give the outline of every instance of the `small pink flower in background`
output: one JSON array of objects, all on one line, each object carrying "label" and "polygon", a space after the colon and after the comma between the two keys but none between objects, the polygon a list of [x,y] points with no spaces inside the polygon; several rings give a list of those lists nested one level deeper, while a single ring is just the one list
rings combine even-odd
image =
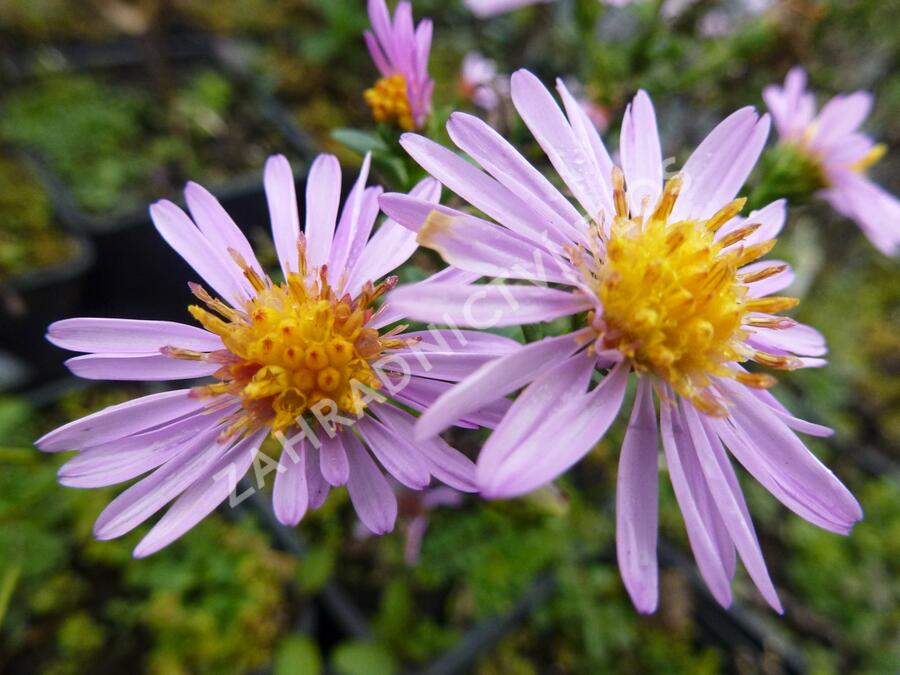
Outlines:
[{"label": "small pink flower in background", "polygon": [[[260,445],[271,434],[282,443],[273,492],[274,512],[283,525],[294,525],[324,502],[331,487],[346,485],[360,520],[376,535],[393,529],[398,501],[381,468],[409,489],[425,489],[434,477],[460,490],[475,491],[473,462],[441,440],[412,441],[415,417],[396,404],[421,411],[448,388],[492,358],[514,350],[519,344],[504,337],[468,331],[407,333],[390,304],[374,305],[397,281],[385,276],[411,257],[417,246],[414,233],[388,219],[373,234],[382,188],[366,186],[371,159],[367,158],[341,210],[341,169],[335,157],[323,154],[312,164],[306,188],[306,226],[301,233],[293,174],[284,156],[274,156],[266,164],[264,183],[284,282],[276,283],[264,273],[243,233],[209,192],[190,182],[184,193],[193,219],[168,200],[152,205],[151,214],[159,232],[221,299],[214,298],[200,284],[191,284],[199,303],[188,308],[203,328],[173,322],[85,318],[64,320],[49,326],[48,339],[63,348],[87,354],[66,361],[72,372],[87,379],[166,381],[212,377],[212,382],[144,397],[111,407],[56,429],[36,442],[46,452],[79,451],[58,473],[63,485],[81,488],[104,487],[143,477],[115,498],[96,520],[95,535],[105,541],[131,531],[173,501],[172,505],[135,549],[135,557],[149,556],[178,538],[223,502],[259,458]],[[466,427],[497,423],[508,404],[500,402],[458,421]],[[428,178],[412,190],[420,199],[437,204],[441,185]],[[438,273],[420,285],[454,279],[467,284],[477,276],[450,269]]]},{"label": "small pink flower in background", "polygon": [[460,92],[463,97],[482,109],[489,111],[494,110],[500,102],[500,94],[498,90],[498,85],[502,80],[498,76],[496,62],[483,56],[477,52],[470,52],[465,56],[461,67],[459,83]]},{"label": "small pink flower in background", "polygon": [[407,0],[401,1],[397,6],[392,21],[385,0],[368,0],[368,13],[373,31],[366,31],[364,37],[372,58],[382,77],[365,94],[365,99],[377,122],[393,123],[405,130],[419,129],[423,127],[431,111],[434,81],[429,78],[428,67],[433,28],[431,20],[425,19],[414,26],[411,3]]},{"label": "small pink flower in background", "polygon": [[865,171],[883,156],[886,148],[858,130],[873,108],[872,93],[861,91],[836,96],[826,103],[817,114],[815,96],[806,89],[807,79],[804,69],[797,67],[789,72],[783,86],[771,85],[764,90],[763,97],[772,115],[782,143],[801,150],[821,174],[818,178],[822,188],[818,194],[840,213],[856,222],[875,247],[887,255],[896,255],[900,242],[900,201],[868,178]]},{"label": "small pink flower in background", "polygon": [[[459,268],[498,279],[487,286],[464,287],[453,283],[395,289],[388,298],[413,319],[486,327],[546,322],[567,317],[574,323],[570,333],[533,342],[486,365],[441,396],[415,424],[416,438],[431,438],[459,416],[522,390],[483,448],[476,464],[481,493],[492,499],[522,495],[558,477],[586,455],[604,435],[623,406],[630,374],[637,376],[636,396],[619,461],[616,516],[618,561],[626,587],[639,611],[652,612],[657,606],[658,438],[701,574],[719,603],[729,605],[738,554],[767,602],[782,611],[727,450],[779,500],[809,522],[846,535],[863,514],[854,496],[805,446],[795,432],[824,436],[832,430],[795,418],[766,390],[776,382],[769,373],[746,370],[746,363],[783,370],[824,365],[825,343],[819,332],[778,314],[796,305],[797,299],[778,295],[794,278],[786,263],[764,260],[786,218],[783,200],[740,218],[745,199],[735,199],[763,149],[771,123],[747,107],[721,122],[694,151],[679,175],[664,183],[664,166],[654,109],[648,96],[640,91],[625,113],[620,140],[621,169],[615,166],[596,129],[563,82],[556,83],[565,110],[532,73],[522,70],[512,76],[511,100],[573,198],[573,202],[483,120],[456,112],[446,124],[450,139],[478,165],[422,136],[405,134],[400,143],[421,166],[489,220],[403,194],[385,194],[380,201],[385,213],[418,233],[418,240]],[[528,281],[532,284],[502,284],[501,279]]]},{"label": "small pink flower in background", "polygon": [[418,563],[424,536],[428,529],[430,513],[437,508],[442,507],[458,508],[464,500],[464,493],[445,486],[438,486],[419,492],[407,491],[399,497],[401,514],[409,517],[406,529],[406,539],[404,549],[404,558],[407,564],[414,565]]},{"label": "small pink flower in background", "polygon": [[[403,528],[405,524],[404,560],[411,567],[418,563],[422,544],[429,525],[430,514],[435,508],[444,507],[458,508],[463,503],[464,493],[445,486],[439,486],[421,491],[408,490],[395,481],[390,481],[396,494],[399,507],[397,514]],[[354,528],[354,535],[357,539],[364,540],[370,538],[372,532],[359,521]]]}]

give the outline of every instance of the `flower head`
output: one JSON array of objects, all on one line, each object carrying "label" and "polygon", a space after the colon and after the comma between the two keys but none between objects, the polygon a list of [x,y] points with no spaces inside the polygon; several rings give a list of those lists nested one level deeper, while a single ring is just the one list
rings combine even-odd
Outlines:
[{"label": "flower head", "polygon": [[368,13],[373,31],[365,31],[364,37],[372,58],[382,77],[365,94],[365,99],[377,122],[393,123],[405,130],[419,129],[424,125],[431,110],[431,103],[434,85],[428,74],[428,65],[432,36],[432,22],[426,19],[414,27],[411,2],[403,0],[397,5],[392,21],[385,0],[368,0]]},{"label": "flower head", "polygon": [[[490,111],[496,108],[500,101],[500,95],[497,84],[501,81],[498,77],[496,62],[483,56],[477,52],[469,52],[464,58],[460,72],[459,87],[462,96],[484,110]],[[507,78],[503,78],[504,83]]]},{"label": "flower head", "polygon": [[[188,309],[203,328],[171,322],[84,318],[60,321],[49,327],[48,338],[59,347],[87,353],[66,362],[75,374],[92,380],[180,380],[211,377],[210,383],[148,396],[100,411],[47,434],[36,443],[44,451],[80,451],[60,471],[60,481],[72,487],[101,487],[147,475],[119,495],[98,518],[94,534],[104,540],[129,532],[173,500],[174,504],[135,549],[136,556],[146,556],[167,545],[205,517],[234,490],[236,482],[253,464],[258,476],[262,442],[271,435],[280,442],[273,497],[276,516],[289,526],[323,503],[331,487],[346,485],[362,523],[378,535],[392,529],[398,509],[394,493],[376,462],[409,489],[423,489],[433,476],[460,490],[474,490],[474,464],[442,441],[412,442],[413,416],[396,405],[421,410],[451,385],[488,360],[517,346],[512,340],[478,333],[407,332],[389,303],[375,304],[397,280],[386,276],[416,250],[415,235],[391,220],[384,222],[370,239],[377,218],[380,187],[367,187],[368,157],[341,211],[341,170],[335,157],[322,155],[312,164],[307,185],[305,232],[300,231],[293,172],[283,156],[270,157],[265,169],[265,187],[283,280],[276,283],[260,267],[246,238],[214,197],[197,184],[188,184],[185,195],[193,220],[172,202],[160,201],[150,208],[157,230],[210,286],[190,285],[199,302]],[[459,422],[467,426],[495,423],[506,406],[487,408]],[[429,203],[438,201],[441,186],[427,178],[412,193]],[[467,284],[474,276],[449,269],[422,283],[454,279]]]},{"label": "flower head", "polygon": [[836,96],[826,103],[817,115],[814,95],[806,89],[806,73],[799,67],[789,71],[783,86],[771,85],[764,90],[763,95],[779,133],[782,147],[795,152],[801,164],[806,166],[819,195],[841,214],[856,221],[873,245],[887,255],[895,255],[900,247],[900,201],[866,177],[866,171],[884,155],[886,148],[859,131],[873,104],[872,94],[862,91]]},{"label": "flower head", "polygon": [[777,294],[789,285],[793,276],[786,263],[760,260],[771,248],[786,216],[782,201],[740,218],[744,200],[735,198],[759,156],[769,131],[769,119],[748,108],[737,111],[715,128],[688,159],[681,172],[664,183],[662,155],[653,105],[641,91],[625,113],[620,140],[621,168],[615,165],[586,113],[562,82],[557,82],[565,113],[533,74],[521,70],[512,77],[512,102],[575,200],[569,200],[486,123],[458,112],[447,122],[449,135],[482,169],[429,140],[409,134],[401,140],[407,151],[432,175],[494,222],[405,195],[383,195],[382,208],[455,266],[488,276],[533,282],[529,284],[496,283],[466,288],[453,284],[392,291],[389,299],[412,317],[481,327],[543,322],[570,316],[571,333],[534,342],[485,366],[437,400],[416,424],[417,438],[431,437],[459,415],[524,388],[486,443],[477,462],[477,481],[486,497],[518,496],[554,479],[578,461],[601,439],[622,407],[630,373],[637,377],[637,393],[620,458],[617,497],[617,542],[622,577],[638,609],[649,612],[657,605],[657,448],[660,435],[671,479],[701,572],[718,601],[728,605],[736,552],[768,602],[780,610],[726,447],[751,474],[797,514],[829,530],[846,533],[861,516],[860,506],[844,486],[808,451],[792,430],[826,436],[831,430],[794,418],[767,390],[776,380],[768,371],[821,365],[826,346],[819,333],[779,314],[797,301]]}]

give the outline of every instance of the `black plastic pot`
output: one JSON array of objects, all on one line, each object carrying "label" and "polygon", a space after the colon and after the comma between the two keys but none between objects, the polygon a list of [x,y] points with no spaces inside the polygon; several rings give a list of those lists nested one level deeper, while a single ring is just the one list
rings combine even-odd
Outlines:
[{"label": "black plastic pot", "polygon": [[[91,214],[80,208],[65,182],[37,152],[25,148],[34,170],[49,193],[60,221],[70,230],[91,238],[97,250],[97,261],[87,281],[85,312],[96,316],[180,320],[187,320],[186,306],[193,301],[187,285],[189,281],[201,281],[182,259],[169,248],[152,225],[147,204],[138,209],[103,215]],[[204,185],[220,199],[237,224],[251,237],[254,229],[267,229],[268,217],[262,185],[262,173],[259,169],[218,185]],[[63,70],[126,73],[143,64],[148,51],[144,43],[119,41],[111,45],[85,45],[70,49],[60,49]],[[170,41],[176,51],[165,56],[174,62],[213,65],[239,84],[242,91],[254,92],[252,86],[244,80],[239,60],[240,51],[232,43],[194,35],[188,42]],[[272,98],[254,93],[253,110],[259,117],[251,122],[262,125],[283,140],[283,151],[301,160],[294,167],[298,174],[304,174],[313,152],[309,139],[294,123],[291,117]],[[14,71],[18,80],[30,79],[36,71],[22,57]],[[175,201],[180,201],[180,195],[167,195]]]},{"label": "black plastic pot", "polygon": [[75,236],[76,250],[74,257],[54,266],[32,270],[7,282],[0,308],[0,348],[20,358],[29,368],[28,374],[20,384],[34,384],[62,374],[65,370],[58,350],[44,339],[47,325],[55,320],[78,315],[82,312],[86,281],[95,259],[95,252],[92,243],[84,237]]}]

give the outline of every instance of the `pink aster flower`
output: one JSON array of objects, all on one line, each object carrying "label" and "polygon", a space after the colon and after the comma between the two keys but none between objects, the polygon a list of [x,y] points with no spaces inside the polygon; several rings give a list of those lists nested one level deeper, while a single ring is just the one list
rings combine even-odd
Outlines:
[{"label": "pink aster flower", "polygon": [[432,22],[426,18],[414,27],[411,2],[404,0],[398,4],[392,21],[385,0],[368,0],[368,10],[372,31],[366,31],[364,37],[372,58],[382,77],[364,94],[377,122],[394,123],[405,131],[423,127],[430,113],[434,84],[428,73],[428,63],[432,38]]},{"label": "pink aster flower", "polygon": [[773,84],[764,90],[763,95],[783,144],[800,150],[810,161],[814,171],[819,173],[817,182],[822,186],[819,195],[841,214],[856,221],[873,245],[886,255],[895,255],[900,245],[900,201],[866,177],[865,171],[882,157],[886,148],[858,130],[871,111],[873,100],[871,93],[862,91],[836,96],[826,103],[817,115],[814,95],[806,89],[806,72],[797,66],[788,73],[783,88]]},{"label": "pink aster flower", "polygon": [[[284,156],[270,157],[265,170],[265,187],[283,282],[277,284],[264,273],[244,235],[212,195],[193,182],[184,190],[191,217],[167,200],[152,205],[151,214],[157,230],[221,299],[196,284],[190,285],[199,302],[188,309],[203,328],[171,322],[89,318],[62,320],[49,327],[48,339],[60,347],[87,354],[66,361],[71,371],[82,378],[106,380],[189,380],[209,376],[210,382],[144,397],[106,409],[56,429],[36,442],[44,452],[80,451],[58,472],[63,485],[82,488],[101,487],[141,478],[113,500],[96,520],[95,535],[102,540],[123,536],[175,500],[134,551],[137,558],[149,555],[178,538],[225,500],[252,464],[257,472],[261,443],[272,434],[281,444],[274,483],[274,510],[282,524],[297,525],[307,510],[320,507],[332,486],[346,485],[360,520],[377,535],[393,529],[398,504],[382,468],[409,489],[424,489],[434,477],[460,490],[474,491],[474,464],[441,440],[412,441],[414,417],[396,404],[419,411],[487,360],[518,346],[513,340],[480,333],[406,332],[391,304],[373,305],[396,281],[396,276],[377,282],[407,260],[417,247],[414,235],[390,219],[373,232],[382,188],[366,186],[370,162],[368,157],[341,210],[341,169],[334,156],[322,155],[312,165],[306,186],[306,231],[301,232],[292,170]],[[496,423],[506,406],[503,402],[467,416],[458,423],[464,426]],[[437,182],[427,178],[412,191],[418,199],[436,203],[441,191]],[[473,276],[449,269],[421,283],[468,282]]]},{"label": "pink aster flower", "polygon": [[762,151],[770,120],[747,107],[734,113],[715,128],[689,158],[681,173],[664,184],[662,156],[654,111],[649,97],[640,91],[624,115],[620,146],[621,168],[615,167],[595,127],[562,82],[557,83],[564,111],[534,75],[522,69],[512,76],[513,103],[573,198],[573,203],[489,126],[477,118],[456,112],[446,126],[451,139],[482,168],[426,138],[407,133],[400,142],[420,165],[489,220],[406,195],[383,195],[381,206],[396,221],[418,232],[418,240],[458,267],[496,279],[496,283],[466,287],[453,283],[393,290],[389,300],[412,318],[479,327],[527,324],[570,318],[572,332],[534,342],[486,365],[438,399],[415,425],[416,438],[432,438],[458,416],[522,390],[483,448],[477,463],[477,481],[485,497],[516,497],[551,481],[580,460],[603,436],[624,405],[627,381],[634,375],[637,391],[620,457],[617,494],[617,549],[623,580],[638,610],[651,613],[657,605],[658,438],[700,571],[718,602],[728,606],[737,554],[768,603],[781,609],[727,451],[776,497],[806,520],[833,531],[847,534],[862,514],[856,499],[794,434],[829,435],[831,430],[793,417],[766,389],[776,382],[770,374],[744,368],[748,361],[776,370],[821,365],[826,346],[819,332],[777,314],[797,304],[794,298],[773,295],[789,285],[793,276],[786,263],[758,260],[771,249],[786,215],[782,201],[740,218],[744,200],[735,198]]},{"label": "pink aster flower", "polygon": [[500,101],[500,96],[497,86],[499,80],[497,70],[496,62],[483,56],[477,52],[470,52],[464,57],[459,78],[459,88],[462,96],[484,110],[490,111],[495,109]]}]

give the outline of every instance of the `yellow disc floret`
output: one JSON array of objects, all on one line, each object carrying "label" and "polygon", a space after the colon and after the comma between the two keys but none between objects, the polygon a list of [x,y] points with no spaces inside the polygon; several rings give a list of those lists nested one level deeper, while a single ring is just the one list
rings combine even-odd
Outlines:
[{"label": "yellow disc floret", "polygon": [[410,105],[406,79],[402,74],[395,74],[378,80],[373,87],[365,91],[364,96],[366,102],[371,109],[376,122],[394,123],[402,129],[410,132],[416,128]]},{"label": "yellow disc floret", "polygon": [[[602,315],[589,317],[598,332],[598,349],[615,350],[630,361],[636,372],[656,375],[707,414],[722,414],[721,404],[709,389],[713,377],[736,377],[740,374],[728,365],[753,359],[781,369],[796,364],[788,358],[759,353],[745,343],[751,313],[780,311],[796,304],[793,298],[748,299],[746,281],[737,270],[771,250],[774,240],[746,246],[735,246],[759,227],[751,224],[717,240],[714,233],[741,210],[745,200],[735,200],[708,220],[668,221],[682,182],[677,178],[669,181],[656,209],[650,215],[633,217],[628,213],[621,174],[615,176],[617,214],[603,238],[605,253],[591,266],[583,266],[602,306]],[[743,374],[739,378],[754,386],[771,386],[772,377]],[[756,274],[757,279],[777,273],[784,267],[774,266]]]},{"label": "yellow disc floret", "polygon": [[[394,278],[376,286],[368,283],[358,297],[337,296],[327,281],[327,271],[323,268],[309,284],[305,270],[289,274],[283,284],[274,284],[245,266],[244,271],[257,293],[240,308],[232,308],[211,297],[198,285],[191,288],[209,309],[192,304],[188,310],[205,328],[221,337],[226,350],[216,356],[224,365],[214,376],[221,382],[196,389],[197,395],[212,396],[227,393],[239,396],[243,405],[232,431],[268,424],[275,431],[282,431],[296,424],[299,418],[316,409],[327,415],[334,405],[345,414],[360,415],[366,406],[367,394],[382,386],[371,364],[387,349],[405,345],[406,341],[395,337],[398,329],[382,336],[375,329],[365,326],[373,314],[372,303],[396,282]],[[192,359],[192,353],[180,351],[172,356]]]}]

